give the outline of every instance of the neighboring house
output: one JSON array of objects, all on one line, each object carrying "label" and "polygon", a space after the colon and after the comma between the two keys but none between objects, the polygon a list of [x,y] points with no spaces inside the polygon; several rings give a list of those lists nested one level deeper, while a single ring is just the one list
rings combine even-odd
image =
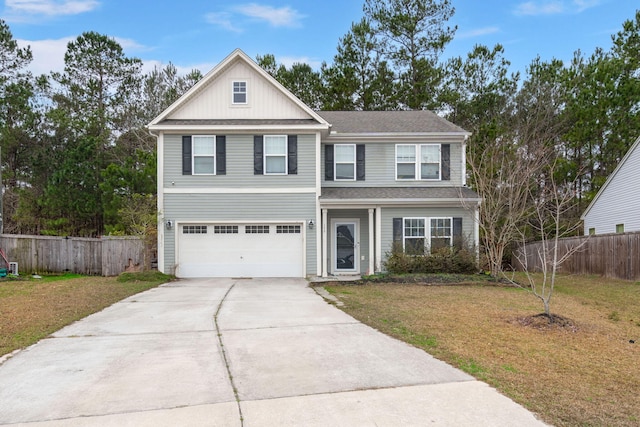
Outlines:
[{"label": "neighboring house", "polygon": [[158,270],[182,277],[228,276],[232,277],[323,276],[339,274],[361,274],[381,271],[383,260],[395,241],[412,252],[427,252],[434,247],[453,245],[460,238],[478,245],[477,194],[465,187],[465,142],[469,133],[428,111],[350,112],[316,112],[304,104],[241,51],[237,49],[149,125],[150,132],[157,137],[159,227]]},{"label": "neighboring house", "polygon": [[636,231],[640,231],[640,191],[636,190],[640,187],[640,136],[630,148],[624,157],[596,195],[581,217],[584,223],[584,235],[594,234],[618,233]]}]

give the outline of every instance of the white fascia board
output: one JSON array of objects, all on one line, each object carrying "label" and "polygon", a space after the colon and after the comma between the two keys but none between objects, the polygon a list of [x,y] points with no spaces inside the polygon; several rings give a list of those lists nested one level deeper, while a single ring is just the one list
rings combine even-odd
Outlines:
[{"label": "white fascia board", "polygon": [[383,142],[408,141],[422,141],[426,138],[466,138],[471,134],[467,132],[424,132],[422,133],[410,132],[404,133],[354,133],[350,134],[342,133],[330,133],[324,138],[325,142],[358,141],[371,142],[375,142],[379,140]]},{"label": "white fascia board", "polygon": [[442,206],[450,206],[453,204],[458,204],[462,207],[465,203],[468,204],[474,203],[480,205],[481,198],[441,198],[437,199],[429,198],[424,199],[320,199],[321,208],[345,208],[350,206],[354,207],[375,206],[413,206],[417,205]]},{"label": "white fascia board", "polygon": [[321,131],[326,129],[326,125],[321,124],[304,126],[296,125],[262,125],[258,126],[254,125],[236,125],[232,126],[206,125],[150,125],[148,129],[152,132],[162,131],[179,133],[199,131],[234,133],[245,133],[249,131],[253,132],[282,130],[285,131]]},{"label": "white fascia board", "polygon": [[607,178],[605,182],[589,205],[585,210],[581,216],[580,219],[584,221],[586,217],[599,198],[604,192],[616,175],[626,162],[633,152],[633,151],[637,149],[640,144],[640,137],[638,137],[629,149],[625,155],[611,174]]}]

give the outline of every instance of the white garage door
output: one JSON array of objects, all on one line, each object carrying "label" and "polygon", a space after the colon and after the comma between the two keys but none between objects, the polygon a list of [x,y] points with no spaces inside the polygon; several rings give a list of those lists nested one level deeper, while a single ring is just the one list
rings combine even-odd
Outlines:
[{"label": "white garage door", "polygon": [[185,224],[178,227],[178,251],[176,276],[183,277],[302,277],[304,256],[302,226],[298,224]]}]

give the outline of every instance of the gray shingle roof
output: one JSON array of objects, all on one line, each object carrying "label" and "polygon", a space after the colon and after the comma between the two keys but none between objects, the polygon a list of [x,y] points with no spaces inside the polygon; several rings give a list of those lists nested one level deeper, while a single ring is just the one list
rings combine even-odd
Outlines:
[{"label": "gray shingle roof", "polygon": [[365,133],[405,133],[409,132],[422,133],[436,132],[441,133],[467,133],[464,129],[427,110],[410,111],[318,111],[319,115],[332,125],[331,131],[340,134]]},{"label": "gray shingle roof", "polygon": [[461,199],[479,199],[478,193],[466,187],[322,187],[320,200],[373,199]]}]

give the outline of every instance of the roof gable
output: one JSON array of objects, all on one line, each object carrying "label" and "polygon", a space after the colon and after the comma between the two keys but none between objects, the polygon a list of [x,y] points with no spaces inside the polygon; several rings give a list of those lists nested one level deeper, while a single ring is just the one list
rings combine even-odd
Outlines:
[{"label": "roof gable", "polygon": [[[149,124],[150,129],[167,122],[195,120],[309,120],[326,125],[326,121],[296,97],[239,49],[236,49],[197,83]],[[248,101],[246,105],[232,104],[232,86],[234,81],[244,81],[247,85],[247,95]]]},{"label": "roof gable", "polygon": [[[640,157],[640,138],[639,136],[629,149],[623,158],[613,172],[609,176],[594,198],[581,216],[582,221],[589,213],[602,197],[609,187],[611,187],[621,173],[621,171],[627,170],[625,164],[630,163],[630,159],[634,157],[637,159]],[[631,183],[627,183],[626,186],[632,185]],[[640,177],[640,174],[634,175]]]}]

